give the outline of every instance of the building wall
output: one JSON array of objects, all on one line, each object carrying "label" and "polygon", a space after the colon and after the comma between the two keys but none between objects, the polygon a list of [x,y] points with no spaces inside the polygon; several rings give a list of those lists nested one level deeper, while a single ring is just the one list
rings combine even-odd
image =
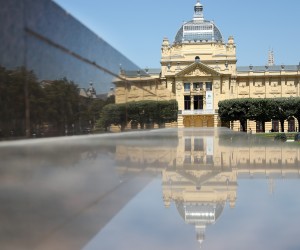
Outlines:
[{"label": "building wall", "polygon": [[128,78],[121,80],[115,81],[116,91],[115,101],[117,104],[130,102],[137,101],[149,100],[158,101],[162,101],[174,99],[175,97],[174,93],[166,86],[166,81],[162,81],[157,78],[146,77],[139,79],[132,79]]},{"label": "building wall", "polygon": [[100,37],[95,34],[55,3],[50,0],[0,0],[0,35],[1,39],[0,50],[0,65],[10,69],[22,66],[25,66],[34,72],[40,80],[53,80],[65,77],[73,81],[81,87],[87,88],[91,80],[97,92],[107,93],[112,86],[112,82],[115,76],[119,74],[119,65],[121,64],[128,69],[139,69],[136,65]]},{"label": "building wall", "polygon": [[272,72],[250,72],[246,74],[240,72],[238,75],[235,94],[237,98],[243,98],[247,97],[256,98],[267,98],[290,97],[299,97],[299,91],[300,71],[291,71],[287,72],[283,70],[284,71]]}]

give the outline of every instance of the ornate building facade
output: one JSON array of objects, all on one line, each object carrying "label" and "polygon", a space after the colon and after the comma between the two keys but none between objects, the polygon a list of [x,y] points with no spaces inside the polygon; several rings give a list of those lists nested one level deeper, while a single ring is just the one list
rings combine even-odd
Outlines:
[{"label": "ornate building facade", "polygon": [[[176,99],[178,103],[178,118],[176,126],[181,127],[217,127],[222,125],[218,115],[218,101],[237,98],[263,98],[300,97],[300,65],[274,65],[274,58],[270,57],[267,66],[257,66],[237,67],[236,44],[231,35],[225,43],[220,31],[214,22],[205,20],[203,13],[203,5],[198,0],[194,7],[194,15],[192,20],[183,24],[178,31],[173,44],[167,37],[163,39],[161,50],[161,69],[146,69],[142,71],[128,71],[121,69],[120,76],[123,80],[116,80],[116,103],[123,103],[141,100],[165,100]],[[286,130],[293,131],[298,125],[292,117],[285,125]],[[254,131],[260,131],[260,124],[253,121],[248,121],[246,126]],[[277,130],[279,126],[279,121],[266,122],[266,131],[273,129]],[[230,125],[233,130],[240,130],[240,122],[234,122]]]}]

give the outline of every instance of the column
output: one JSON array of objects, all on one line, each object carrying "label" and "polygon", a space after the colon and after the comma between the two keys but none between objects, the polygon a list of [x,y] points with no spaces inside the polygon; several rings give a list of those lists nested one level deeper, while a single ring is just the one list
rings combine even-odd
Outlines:
[{"label": "column", "polygon": [[190,96],[191,104],[191,111],[195,110],[194,109],[194,96],[192,95]]}]

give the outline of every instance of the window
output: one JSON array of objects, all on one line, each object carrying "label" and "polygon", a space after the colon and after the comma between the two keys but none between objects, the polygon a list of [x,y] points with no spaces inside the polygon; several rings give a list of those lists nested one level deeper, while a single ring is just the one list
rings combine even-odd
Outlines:
[{"label": "window", "polygon": [[184,96],[184,109],[186,110],[190,110],[191,108],[191,97],[189,96]]},{"label": "window", "polygon": [[194,163],[197,164],[203,164],[203,156],[195,156],[194,159]]},{"label": "window", "polygon": [[209,164],[213,164],[213,156],[211,155],[207,155],[206,158],[206,163]]},{"label": "window", "polygon": [[193,89],[195,90],[199,90],[203,89],[203,83],[201,82],[197,82],[193,83]]},{"label": "window", "polygon": [[204,143],[202,138],[195,138],[194,141],[194,151],[204,151]]},{"label": "window", "polygon": [[199,110],[203,109],[203,96],[201,95],[197,96],[199,95],[195,95],[194,98],[194,110]]},{"label": "window", "polygon": [[196,25],[198,26],[184,26],[184,30],[186,31],[201,30],[212,30],[212,27],[214,26],[208,25],[204,26],[200,26]]},{"label": "window", "polygon": [[184,34],[184,40],[192,41],[192,40],[196,41],[207,40],[213,40],[213,36],[212,33],[193,33],[189,34]]},{"label": "window", "polygon": [[189,138],[185,138],[185,151],[191,151],[191,139]]},{"label": "window", "polygon": [[184,159],[184,163],[187,164],[191,164],[191,155],[186,155]]},{"label": "window", "polygon": [[206,90],[211,91],[212,89],[212,82],[206,82]]},{"label": "window", "polygon": [[190,83],[184,83],[184,89],[185,93],[186,91],[190,91]]}]

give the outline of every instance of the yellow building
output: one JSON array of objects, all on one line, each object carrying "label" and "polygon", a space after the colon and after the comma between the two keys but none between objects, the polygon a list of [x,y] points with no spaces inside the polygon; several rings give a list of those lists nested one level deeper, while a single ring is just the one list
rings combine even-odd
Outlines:
[{"label": "yellow building", "polygon": [[[161,50],[161,69],[148,69],[136,72],[121,69],[120,77],[125,80],[116,80],[116,103],[123,103],[142,100],[165,100],[176,99],[178,103],[178,118],[176,126],[181,127],[216,127],[222,125],[218,116],[218,101],[236,98],[261,98],[300,97],[300,65],[274,65],[274,60],[271,53],[267,66],[257,66],[237,67],[236,44],[231,35],[225,43],[220,31],[214,22],[205,20],[203,13],[203,5],[198,0],[194,7],[194,15],[192,20],[183,24],[178,31],[173,44],[167,37],[163,39]],[[298,125],[292,117],[285,125],[285,130],[293,131]],[[249,120],[246,126],[254,131],[260,131],[260,124]],[[279,128],[278,121],[266,122],[266,131]],[[240,130],[240,122],[233,122],[230,127],[235,130]]]}]

